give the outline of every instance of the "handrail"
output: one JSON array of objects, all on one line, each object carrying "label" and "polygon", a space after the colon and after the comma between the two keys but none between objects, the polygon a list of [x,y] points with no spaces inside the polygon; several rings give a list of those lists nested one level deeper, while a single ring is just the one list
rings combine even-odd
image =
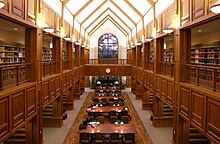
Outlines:
[{"label": "handrail", "polygon": [[161,61],[160,60],[161,68],[161,73],[166,76],[174,77],[174,63],[173,62]]},{"label": "handrail", "polygon": [[214,91],[220,91],[220,68],[216,66],[207,66],[196,64],[186,64],[187,70],[189,74],[189,77],[187,77],[186,81],[190,83],[192,83],[198,86],[201,86],[210,89]]},{"label": "handrail", "polygon": [[129,64],[130,61],[127,59],[84,59],[84,64],[90,64],[94,65],[99,64],[108,64],[106,65],[113,64],[123,64],[121,65]]},{"label": "handrail", "polygon": [[44,78],[46,75],[51,75],[56,73],[56,61],[43,61],[42,64],[42,74]]},{"label": "handrail", "polygon": [[26,63],[22,64],[15,64],[0,66],[0,90],[4,89],[4,88],[16,85],[20,85],[18,84],[23,83],[30,81],[30,68],[31,64],[29,63]]}]

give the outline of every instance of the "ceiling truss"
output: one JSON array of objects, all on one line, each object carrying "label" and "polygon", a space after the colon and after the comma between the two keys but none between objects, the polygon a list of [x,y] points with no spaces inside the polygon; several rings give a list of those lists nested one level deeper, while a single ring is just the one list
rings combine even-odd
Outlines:
[{"label": "ceiling truss", "polygon": [[120,25],[109,15],[108,15],[100,21],[93,29],[88,32],[88,33],[90,36],[100,27],[108,20],[109,20],[122,32],[125,36],[129,34],[124,30],[124,28],[120,26],[122,25]]},{"label": "ceiling truss", "polygon": [[[109,1],[114,6],[131,22],[134,26],[136,26],[138,22],[137,23],[135,22],[134,21],[131,16],[126,13],[121,7],[112,0],[105,0],[94,10],[84,19],[83,20],[80,24],[81,26],[89,19],[105,4]],[[98,19],[101,16],[106,12],[108,11],[108,10],[118,18],[131,32],[132,30],[132,28],[116,13],[109,7],[104,11],[88,25],[85,29],[86,30],[94,24]],[[143,16],[144,17],[137,8],[133,5],[128,0],[124,0],[124,1],[140,18],[140,20],[143,20]],[[127,31],[116,21],[108,14],[108,17],[102,20],[108,21],[106,19],[110,20],[116,27],[119,27],[120,31],[122,28],[124,34],[127,34]],[[93,2],[95,0],[89,0],[73,15],[74,17],[75,18]],[[155,8],[155,2],[152,0],[146,0],[146,2],[147,2],[151,5],[154,10]],[[60,0],[63,2],[63,6],[64,6],[71,0]],[[101,24],[102,26],[103,22],[99,22],[93,29],[93,31],[95,27],[95,29]],[[91,35],[92,30],[91,32],[90,30],[89,35]]]}]

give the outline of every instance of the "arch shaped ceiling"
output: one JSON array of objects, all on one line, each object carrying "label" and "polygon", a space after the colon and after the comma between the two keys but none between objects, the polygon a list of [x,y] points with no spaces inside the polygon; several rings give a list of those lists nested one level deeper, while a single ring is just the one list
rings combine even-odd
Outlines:
[{"label": "arch shaped ceiling", "polygon": [[88,33],[91,33],[92,30],[96,29],[98,24],[103,20],[105,20],[106,14],[108,18],[108,19],[115,23],[117,23],[117,27],[121,29],[123,28],[124,33],[129,33],[137,24],[140,20],[143,20],[144,15],[148,12],[151,7],[155,8],[155,2],[158,0],[63,0],[64,4],[73,15],[75,19],[77,19],[83,28],[85,28]]}]

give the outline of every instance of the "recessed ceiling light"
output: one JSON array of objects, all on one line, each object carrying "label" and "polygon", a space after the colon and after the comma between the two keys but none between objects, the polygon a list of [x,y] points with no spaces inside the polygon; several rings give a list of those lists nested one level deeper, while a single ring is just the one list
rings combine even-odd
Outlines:
[{"label": "recessed ceiling light", "polygon": [[19,29],[17,28],[12,29],[15,31],[16,31]]},{"label": "recessed ceiling light", "polygon": [[201,28],[200,30],[199,28],[198,32],[202,32]]}]

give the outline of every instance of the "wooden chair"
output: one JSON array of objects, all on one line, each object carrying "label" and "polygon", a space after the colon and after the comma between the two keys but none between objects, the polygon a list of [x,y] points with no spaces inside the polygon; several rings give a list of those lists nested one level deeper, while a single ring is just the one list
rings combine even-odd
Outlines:
[{"label": "wooden chair", "polygon": [[116,116],[116,111],[110,111],[109,114],[110,118],[112,116]]},{"label": "wooden chair", "polygon": [[105,119],[104,116],[98,116],[97,119],[100,123],[104,123]]},{"label": "wooden chair", "polygon": [[126,133],[128,134],[124,134],[123,140],[123,144],[134,144],[135,142],[135,134],[131,133]]},{"label": "wooden chair", "polygon": [[130,119],[129,116],[122,116],[122,121],[125,123],[129,123]]},{"label": "wooden chair", "polygon": [[104,137],[103,133],[95,133],[93,139],[93,143],[96,144],[100,144],[98,143],[103,144],[104,142]]},{"label": "wooden chair", "polygon": [[111,144],[118,144],[120,140],[119,135],[119,133],[112,133],[110,137],[110,140]]},{"label": "wooden chair", "polygon": [[91,137],[89,133],[80,133],[80,144],[90,144],[91,142]]},{"label": "wooden chair", "polygon": [[118,119],[118,117],[116,116],[110,116],[110,123],[115,123]]}]

